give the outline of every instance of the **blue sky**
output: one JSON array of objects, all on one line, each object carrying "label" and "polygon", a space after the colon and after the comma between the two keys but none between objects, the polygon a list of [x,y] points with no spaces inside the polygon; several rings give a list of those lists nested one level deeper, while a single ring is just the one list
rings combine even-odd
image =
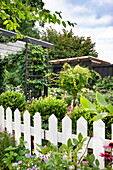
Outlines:
[{"label": "blue sky", "polygon": [[[72,22],[76,22],[77,24],[73,30],[74,34],[80,36],[89,37],[90,35],[92,42],[96,42],[95,48],[98,53],[99,58],[109,62],[113,63],[113,0],[58,0],[44,0],[45,4],[45,7],[49,9],[51,12],[58,11],[62,11],[62,15],[64,20],[69,20]],[[56,24],[57,25],[52,25],[52,27],[59,31],[63,29],[63,27]],[[68,25],[66,30],[70,30],[71,29]],[[47,27],[49,26],[47,25],[46,25]]]}]

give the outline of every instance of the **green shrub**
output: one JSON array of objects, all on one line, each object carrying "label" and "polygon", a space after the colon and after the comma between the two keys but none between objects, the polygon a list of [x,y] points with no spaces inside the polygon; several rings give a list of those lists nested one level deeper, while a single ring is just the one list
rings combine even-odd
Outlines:
[{"label": "green shrub", "polygon": [[5,149],[10,146],[14,146],[13,147],[15,146],[15,141],[14,136],[9,133],[9,134],[5,131],[1,131],[0,129],[0,169],[4,167],[6,165],[2,162],[4,161],[2,160],[4,156],[7,152]]},{"label": "green shrub", "polygon": [[[72,131],[75,135],[76,131],[76,123],[78,119],[82,116],[85,118],[88,123],[88,133],[91,132],[93,132],[93,121],[90,121],[95,115],[93,111],[83,109],[82,107],[78,106],[76,106],[74,110],[71,114],[69,114],[70,119],[71,117],[72,123],[72,128],[73,126]],[[105,123],[105,136],[107,139],[111,139],[111,125],[113,122],[113,117],[106,117],[101,120]],[[100,114],[102,112],[107,112],[106,108],[105,108],[99,104],[94,104]]]},{"label": "green shrub", "polygon": [[6,111],[7,107],[10,107],[13,113],[16,109],[17,108],[18,108],[20,112],[25,111],[27,108],[27,103],[25,99],[25,97],[22,93],[14,91],[9,91],[2,93],[0,96],[0,105],[2,105]]},{"label": "green shrub", "polygon": [[32,116],[37,112],[38,112],[42,115],[40,116],[49,116],[53,114],[60,120],[64,117],[67,112],[67,108],[66,106],[67,106],[64,102],[63,100],[57,99],[54,97],[47,97],[41,100],[39,99],[40,100],[35,99],[31,105],[29,107],[29,111],[31,116]]}]

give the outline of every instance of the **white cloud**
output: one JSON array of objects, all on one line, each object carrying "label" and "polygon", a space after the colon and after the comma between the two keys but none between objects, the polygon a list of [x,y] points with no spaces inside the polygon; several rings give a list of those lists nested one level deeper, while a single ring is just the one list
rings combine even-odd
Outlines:
[{"label": "white cloud", "polygon": [[[92,8],[90,8],[89,4],[87,5],[81,4],[81,6],[74,4],[68,2],[68,3],[64,0],[56,1],[58,0],[45,0],[43,1],[47,4],[46,5],[45,7],[49,9],[53,12],[57,10],[58,11],[62,11],[62,15],[64,20],[69,20],[72,22],[76,22],[77,24],[73,30],[73,31],[75,35],[87,37],[90,36],[93,43],[95,42],[96,43],[95,48],[99,55],[99,58],[109,62],[113,63],[113,59],[112,61],[113,55],[113,29],[112,22],[113,24],[113,19],[112,15],[108,15],[104,14],[104,7],[103,10],[103,15],[99,15],[100,17],[97,16],[97,10],[96,8],[93,12]],[[91,5],[97,4],[96,5],[105,5],[113,4],[113,0],[91,0],[95,3]],[[63,28],[63,26],[56,24],[55,25],[51,24],[53,28],[54,28],[58,31],[61,31]],[[68,25],[66,29],[69,30],[71,29]],[[46,24],[47,27],[50,25]],[[106,7],[109,9],[109,6]],[[111,27],[110,25],[111,23]]]},{"label": "white cloud", "polygon": [[112,4],[113,4],[113,0],[91,0],[92,2],[99,5]]}]

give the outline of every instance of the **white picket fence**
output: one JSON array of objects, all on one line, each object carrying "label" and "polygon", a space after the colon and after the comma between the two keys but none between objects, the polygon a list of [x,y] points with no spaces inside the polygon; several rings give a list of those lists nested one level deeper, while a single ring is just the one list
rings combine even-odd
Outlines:
[{"label": "white picket fence", "polygon": [[[21,124],[21,115],[18,109],[15,110],[14,115],[14,123],[12,120],[12,112],[10,108],[7,108],[6,113],[6,120],[4,117],[4,110],[2,106],[0,106],[0,124],[3,129],[5,129],[6,128],[8,132],[12,133],[13,129],[15,132],[15,137],[18,143],[19,143],[19,138],[21,137],[21,133],[24,133],[24,140],[27,141],[26,147],[31,151],[31,136],[34,136],[34,151],[37,155],[38,154],[36,148],[36,143],[38,144],[42,144],[42,139],[44,139],[48,140],[52,143],[56,145],[58,144],[58,142],[66,144],[68,139],[71,138],[71,139],[76,138],[77,138],[77,135],[81,132],[85,138],[86,136],[87,138],[87,140],[83,147],[81,155],[83,153],[88,140],[89,139],[88,134],[87,122],[82,116],[77,122],[77,133],[76,135],[72,134],[72,123],[71,119],[67,116],[64,117],[62,121],[62,132],[58,132],[58,125],[57,118],[53,115],[52,114],[49,118],[49,130],[47,130],[41,129],[41,117],[39,113],[36,113],[34,116],[34,127],[30,126],[30,115],[28,111],[25,111],[24,115],[23,116],[23,124]],[[105,139],[105,125],[103,121],[101,120],[97,121],[96,120],[93,124],[93,136],[89,144],[89,148],[93,149],[93,152],[95,156],[100,162],[100,168],[104,168],[104,163],[103,158],[99,156],[101,152],[104,153],[105,151],[103,147],[104,146],[108,144],[111,140],[109,140]],[[112,126],[112,140],[113,138],[113,124]]]}]

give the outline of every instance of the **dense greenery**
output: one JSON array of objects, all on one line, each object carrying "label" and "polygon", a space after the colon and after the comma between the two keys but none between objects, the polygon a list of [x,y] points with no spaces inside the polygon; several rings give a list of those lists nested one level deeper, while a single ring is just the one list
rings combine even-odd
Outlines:
[{"label": "dense greenery", "polygon": [[20,112],[22,112],[26,110],[27,108],[27,103],[25,99],[25,97],[22,93],[13,91],[7,91],[5,92],[0,95],[0,106],[2,105],[6,111],[7,107],[11,107],[10,108],[12,111],[14,116],[14,111],[18,108]]},{"label": "dense greenery", "polygon": [[15,142],[14,136],[13,135],[9,133],[9,135],[6,131],[2,131],[0,128],[0,169],[5,169],[6,167],[4,163],[3,162],[3,158],[4,156],[7,152],[5,149],[10,146],[11,148],[11,146],[14,147],[16,143]]},{"label": "dense greenery", "polygon": [[92,44],[91,39],[92,38],[88,37],[87,38],[75,36],[71,29],[70,31],[63,30],[63,33],[59,32],[58,33],[55,29],[49,28],[47,30],[42,32],[42,40],[47,41],[54,44],[53,49],[52,47],[49,51],[49,60],[54,60],[66,58],[78,57],[85,56],[92,56],[97,57],[98,55],[95,49],[95,43],[93,43]]},{"label": "dense greenery", "polygon": [[57,82],[61,89],[64,89],[62,90],[66,91],[73,96],[74,101],[75,100],[77,96],[77,93],[81,91],[81,89],[85,87],[87,83],[89,78],[91,77],[90,70],[87,68],[79,67],[81,66],[77,65],[73,68],[68,64],[66,64],[68,63],[64,64],[63,68],[58,75],[58,79],[54,81],[56,81]]},{"label": "dense greenery", "polygon": [[[13,30],[19,33],[20,33],[18,28],[21,26],[22,22],[28,22],[27,24],[31,23],[30,22],[34,24],[35,21],[37,21],[43,25],[47,22],[50,23],[56,23],[60,24],[62,23],[64,27],[66,27],[66,23],[62,20],[61,12],[57,12],[57,11],[53,14],[51,14],[49,10],[44,8],[44,3],[42,0],[40,1],[32,0],[34,1],[29,0],[23,1],[25,0],[17,0],[19,1],[11,0],[7,0],[9,1],[2,0],[0,4],[0,19],[4,26],[5,25],[6,25],[6,29],[9,30]],[[74,23],[69,23],[71,22],[67,21],[68,24],[74,26]],[[20,36],[21,35],[17,34],[18,39]],[[25,27],[25,24],[24,25]],[[20,30],[21,32],[21,29]]]},{"label": "dense greenery", "polygon": [[32,116],[37,112],[39,112],[43,118],[45,115],[45,117],[48,116],[48,117],[53,114],[60,120],[62,120],[62,118],[66,115],[67,111],[66,105],[63,100],[57,99],[54,97],[47,97],[45,98],[40,100],[39,98],[39,100],[35,99],[31,105],[29,107],[29,111]]},{"label": "dense greenery", "polygon": [[[3,84],[4,85],[4,89],[9,90],[15,90],[15,86],[16,88],[18,85],[22,87],[24,92],[25,84],[25,70],[26,64],[25,62],[26,58],[25,53],[25,49],[21,51],[20,51],[15,54],[9,54],[9,55],[4,57],[0,62],[1,65],[5,65],[2,68],[3,71],[0,76],[1,76],[2,80],[3,80],[2,76],[3,77],[4,76],[4,80],[1,85],[3,88]],[[27,74],[29,75],[33,74],[34,75],[39,75],[43,77],[41,77],[37,79],[36,77],[27,79],[27,83],[31,83],[28,85],[28,89],[31,90],[31,86],[30,84],[32,83],[35,89],[43,89],[44,85],[48,85],[43,76],[47,73],[46,72],[46,50],[45,50],[40,46],[32,45],[28,45],[28,58],[30,59],[28,62],[28,67],[32,67],[31,68],[30,70],[29,68]],[[4,81],[4,84],[3,83]]]}]

